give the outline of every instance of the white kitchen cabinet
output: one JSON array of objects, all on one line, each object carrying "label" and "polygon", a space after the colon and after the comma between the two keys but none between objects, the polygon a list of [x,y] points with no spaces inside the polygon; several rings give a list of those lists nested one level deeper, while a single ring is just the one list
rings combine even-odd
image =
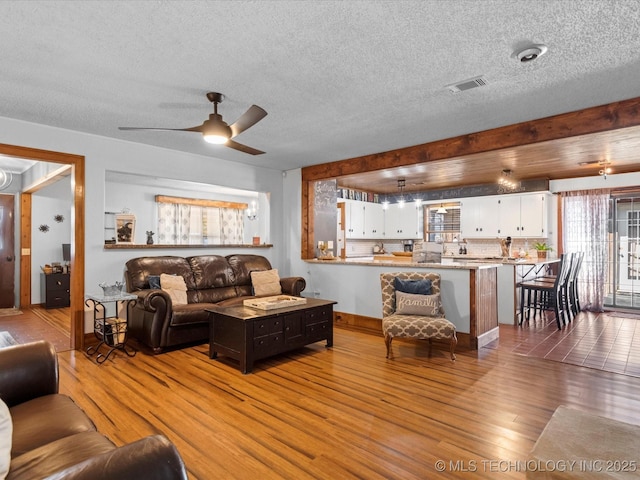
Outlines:
[{"label": "white kitchen cabinet", "polygon": [[499,217],[499,235],[502,237],[510,236],[515,238],[519,237],[536,238],[544,238],[548,236],[548,221],[547,214],[549,198],[549,194],[545,192],[541,193],[521,194],[513,194],[500,196]]},{"label": "white kitchen cabinet", "polygon": [[472,197],[463,199],[460,203],[460,226],[462,238],[494,238],[499,236],[498,196],[486,196],[484,197]]},{"label": "white kitchen cabinet", "polygon": [[349,200],[345,200],[345,230],[347,239],[360,239],[365,238],[364,215],[364,202]]},{"label": "white kitchen cabinet", "polygon": [[422,207],[417,207],[415,203],[411,202],[405,204],[402,208],[397,204],[390,204],[384,214],[385,222],[385,234],[384,238],[389,239],[418,239],[422,238]]},{"label": "white kitchen cabinet", "polygon": [[364,238],[371,239],[384,239],[384,212],[383,205],[379,203],[374,203],[366,202],[364,205]]},{"label": "white kitchen cabinet", "polygon": [[345,208],[345,231],[347,239],[368,239],[381,240],[385,238],[384,233],[384,212],[382,204],[352,200],[344,200]]}]

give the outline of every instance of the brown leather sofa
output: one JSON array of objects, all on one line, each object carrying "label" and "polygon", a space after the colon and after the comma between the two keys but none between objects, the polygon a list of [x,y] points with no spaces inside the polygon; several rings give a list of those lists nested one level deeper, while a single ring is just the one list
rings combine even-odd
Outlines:
[{"label": "brown leather sofa", "polygon": [[103,435],[97,432],[94,423],[68,396],[58,393],[59,380],[57,355],[53,346],[44,340],[0,349],[0,397],[9,407],[13,428],[10,469],[6,480],[61,479],[101,479],[138,480],[143,478],[164,479],[188,479],[185,466],[175,446],[162,435],[150,436],[118,448]]},{"label": "brown leather sofa", "polygon": [[[154,353],[161,353],[165,348],[188,344],[209,342],[209,324],[206,309],[214,305],[230,306],[242,304],[245,299],[254,298],[250,273],[254,271],[272,270],[270,262],[264,256],[245,254],[235,254],[226,256],[206,255],[187,257],[169,256],[141,257],[127,261],[125,276],[127,291],[138,296],[138,300],[128,313],[128,335],[151,348]],[[187,289],[187,305],[174,305],[169,294],[160,289],[150,289],[150,277],[164,274],[181,275],[185,281]],[[305,278],[299,277],[279,278],[283,294],[299,296],[306,286]]]}]

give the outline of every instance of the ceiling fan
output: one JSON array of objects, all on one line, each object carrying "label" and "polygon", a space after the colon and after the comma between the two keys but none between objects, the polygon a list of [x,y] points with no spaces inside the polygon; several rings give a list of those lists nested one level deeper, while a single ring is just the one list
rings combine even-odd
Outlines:
[{"label": "ceiling fan", "polygon": [[222,144],[236,150],[253,155],[259,155],[265,152],[247,146],[234,141],[233,138],[254,125],[267,115],[267,112],[259,106],[253,105],[230,126],[223,121],[222,117],[217,111],[217,107],[225,98],[223,94],[216,92],[210,92],[206,94],[209,101],[213,103],[214,107],[214,113],[209,115],[208,119],[204,121],[202,125],[188,128],[179,128],[129,127],[117,127],[121,130],[153,130],[176,131],[186,131],[202,133],[204,140],[210,143],[217,144]]}]

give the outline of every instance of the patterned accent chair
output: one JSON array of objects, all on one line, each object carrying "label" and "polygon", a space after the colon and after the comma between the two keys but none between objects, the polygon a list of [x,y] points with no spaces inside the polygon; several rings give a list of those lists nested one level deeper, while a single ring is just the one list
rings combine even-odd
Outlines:
[{"label": "patterned accent chair", "polygon": [[457,344],[455,325],[446,319],[444,310],[440,302],[439,314],[435,316],[396,314],[396,292],[394,281],[396,277],[402,280],[431,280],[432,294],[440,294],[440,275],[433,273],[400,272],[396,273],[384,273],[380,275],[381,283],[383,313],[382,326],[387,352],[387,358],[392,358],[392,340],[396,337],[407,337],[419,339],[428,339],[430,348],[433,339],[450,341],[450,354],[453,362],[456,357],[454,351]]}]

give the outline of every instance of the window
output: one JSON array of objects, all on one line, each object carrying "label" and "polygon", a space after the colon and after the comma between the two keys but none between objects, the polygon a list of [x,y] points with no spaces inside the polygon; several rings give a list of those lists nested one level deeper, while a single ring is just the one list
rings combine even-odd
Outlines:
[{"label": "window", "polygon": [[452,242],[454,238],[459,235],[460,229],[460,206],[457,202],[456,204],[438,204],[425,206],[426,213],[427,227],[425,233],[425,240],[432,242]]},{"label": "window", "polygon": [[157,196],[156,200],[158,211],[158,243],[163,244],[190,245],[215,244],[229,245],[243,243],[244,233],[243,214],[248,205],[244,204],[236,204],[232,203],[161,196]]}]

